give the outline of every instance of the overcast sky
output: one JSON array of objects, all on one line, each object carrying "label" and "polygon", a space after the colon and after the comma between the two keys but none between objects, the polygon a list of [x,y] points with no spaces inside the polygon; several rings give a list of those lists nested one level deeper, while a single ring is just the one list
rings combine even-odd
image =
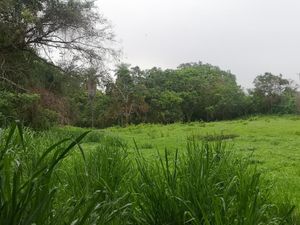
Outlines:
[{"label": "overcast sky", "polygon": [[122,61],[139,66],[144,69],[156,66],[163,68],[176,68],[180,63],[200,61],[218,66],[224,70],[229,70],[236,75],[238,83],[244,87],[251,87],[254,77],[267,71],[277,74],[282,73],[284,77],[299,81],[300,63],[300,0],[96,0],[101,13],[111,21],[116,35],[121,44],[123,51]]}]

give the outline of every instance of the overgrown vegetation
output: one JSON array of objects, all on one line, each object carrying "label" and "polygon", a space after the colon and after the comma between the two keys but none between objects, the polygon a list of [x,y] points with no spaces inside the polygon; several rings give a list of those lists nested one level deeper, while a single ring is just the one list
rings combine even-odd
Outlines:
[{"label": "overgrown vegetation", "polygon": [[300,224],[291,205],[278,205],[270,198],[267,184],[261,180],[259,172],[251,165],[247,159],[239,159],[227,151],[223,142],[201,143],[196,141],[188,142],[186,150],[177,151],[170,153],[166,150],[164,155],[157,154],[157,160],[148,160],[136,145],[136,150],[128,149],[123,145],[115,146],[104,138],[93,148],[82,148],[80,143],[88,133],[86,132],[71,140],[66,133],[66,138],[59,142],[53,131],[53,136],[47,140],[45,136],[50,137],[50,132],[38,133],[22,129],[20,125],[14,126],[9,130],[1,131],[0,158],[0,223],[9,225],[16,224],[145,224],[245,224],[253,225],[258,224]]}]

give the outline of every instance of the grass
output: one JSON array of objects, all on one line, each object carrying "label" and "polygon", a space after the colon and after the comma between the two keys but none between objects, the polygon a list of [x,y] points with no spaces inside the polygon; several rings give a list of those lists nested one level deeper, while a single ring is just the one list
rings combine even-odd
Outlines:
[{"label": "grass", "polygon": [[118,137],[126,141],[130,147],[134,147],[133,140],[134,138],[138,146],[142,146],[147,145],[150,141],[152,148],[150,149],[144,148],[142,152],[150,158],[155,157],[157,148],[161,153],[166,148],[171,151],[178,149],[184,149],[186,145],[187,139],[206,140],[223,140],[230,146],[230,150],[240,155],[252,157],[252,163],[257,164],[259,169],[263,172],[263,176],[270,180],[273,185],[273,189],[277,196],[283,194],[277,198],[285,198],[286,194],[300,209],[300,116],[264,116],[262,117],[253,117],[246,119],[218,122],[202,123],[204,122],[195,122],[187,124],[155,125],[151,124],[145,125],[130,126],[126,128],[111,128],[105,129],[105,133]]},{"label": "grass", "polygon": [[[283,171],[273,171],[268,162],[271,158],[259,159],[259,150],[241,150],[237,147],[245,137],[246,131],[240,132],[240,127],[253,123],[258,126],[265,123],[266,117],[248,120],[214,123],[175,124],[166,126],[158,125],[142,125],[123,128],[113,128],[89,132],[83,129],[68,127],[54,129],[48,132],[37,133],[23,128],[18,124],[0,132],[0,224],[10,225],[33,224],[40,225],[69,224],[73,225],[104,224],[117,225],[121,224],[154,225],[169,224],[234,225],[300,225],[299,216],[293,205],[294,197],[289,186],[283,191],[284,185],[270,176]],[[274,126],[278,123],[285,124],[289,121],[297,122],[296,118],[267,117],[268,123]],[[290,193],[293,197],[292,201],[282,193]],[[225,126],[226,130],[218,130],[219,126]],[[279,141],[275,139],[277,145],[266,145],[272,147],[277,146]],[[252,148],[249,141],[244,145]],[[260,137],[262,142],[267,137]]]}]

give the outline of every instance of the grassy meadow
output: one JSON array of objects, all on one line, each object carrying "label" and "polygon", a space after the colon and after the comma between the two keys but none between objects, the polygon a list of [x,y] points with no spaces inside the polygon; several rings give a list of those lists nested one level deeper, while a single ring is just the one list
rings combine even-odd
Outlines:
[{"label": "grassy meadow", "polygon": [[35,132],[16,124],[9,129],[1,130],[0,136],[0,224],[11,225],[58,225],[119,224],[156,225],[166,224],[222,225],[299,225],[300,190],[300,153],[298,149],[300,141],[300,117],[294,116],[268,117],[252,117],[247,119],[221,122],[159,125],[145,124],[123,128],[115,127],[90,132],[86,129],[71,127],[60,127],[44,132]]},{"label": "grassy meadow", "polygon": [[268,179],[271,179],[274,184],[273,190],[279,193],[289,194],[289,198],[300,208],[300,116],[265,116],[261,117],[252,117],[248,119],[237,120],[221,122],[212,122],[208,123],[200,122],[195,122],[187,124],[155,125],[146,125],[130,126],[126,128],[110,128],[103,131],[126,140],[131,149],[134,145],[133,139],[140,149],[146,154],[152,157],[158,154],[156,150],[162,151],[166,148],[171,151],[178,149],[184,149],[188,139],[204,140],[208,139],[212,136],[223,139],[228,146],[228,149],[244,156],[248,156],[252,158],[253,164],[257,164],[259,168]]}]

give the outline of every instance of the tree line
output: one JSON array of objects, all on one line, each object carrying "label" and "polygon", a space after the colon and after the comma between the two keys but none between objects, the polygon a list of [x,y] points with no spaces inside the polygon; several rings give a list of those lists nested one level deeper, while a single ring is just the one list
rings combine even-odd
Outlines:
[{"label": "tree line", "polygon": [[166,69],[154,68],[142,71],[139,67],[131,67],[127,64],[120,64],[117,68],[113,77],[99,75],[95,69],[89,69],[83,72],[65,74],[58,70],[43,64],[38,64],[34,67],[37,75],[27,79],[28,85],[24,86],[33,93],[22,92],[3,84],[0,93],[0,113],[2,122],[20,118],[27,125],[37,128],[46,128],[56,124],[66,124],[85,127],[105,127],[115,125],[125,126],[129,124],[148,123],[168,123],[181,122],[226,120],[256,114],[285,114],[298,113],[298,94],[296,85],[281,76],[268,73],[257,76],[254,81],[254,88],[247,91],[243,90],[237,83],[234,75],[228,71],[224,71],[215,66],[199,62],[183,64],[176,69]]},{"label": "tree line", "polygon": [[298,113],[298,94],[296,85],[292,81],[285,79],[281,76],[268,73],[257,76],[254,81],[254,88],[250,90],[245,90],[237,84],[235,76],[231,72],[222,70],[218,67],[200,62],[180,64],[176,69],[163,69],[155,67],[151,69],[143,70],[137,66],[133,67],[127,64],[119,63],[113,74],[107,72],[106,63],[108,59],[117,58],[118,51],[110,47],[114,40],[114,35],[107,20],[97,12],[92,1],[70,0],[10,0],[0,2],[0,125],[4,126],[13,120],[22,120],[24,124],[37,129],[42,129],[50,127],[55,124],[66,124],[85,127],[105,127],[115,125],[125,126],[129,124],[148,123],[165,123],[199,121],[210,121],[230,119],[255,114]]},{"label": "tree line", "polygon": [[[94,101],[95,110],[98,114],[95,118],[95,125],[101,127],[115,125],[122,125],[144,123],[161,123],[165,124],[177,122],[208,121],[224,120],[256,114],[289,114],[298,112],[297,101],[297,88],[292,81],[283,78],[282,75],[275,75],[268,73],[257,76],[254,81],[254,88],[250,90],[244,90],[237,84],[235,76],[230,72],[222,70],[215,66],[199,62],[179,65],[177,69],[169,69],[163,70],[159,68],[154,68],[147,70],[142,70],[138,67],[131,67],[126,64],[119,65],[115,73],[115,81],[108,83],[104,91],[100,91]],[[80,118],[91,118],[88,106],[85,112]],[[82,126],[89,126],[92,121],[86,120],[88,124],[76,124]]]}]

